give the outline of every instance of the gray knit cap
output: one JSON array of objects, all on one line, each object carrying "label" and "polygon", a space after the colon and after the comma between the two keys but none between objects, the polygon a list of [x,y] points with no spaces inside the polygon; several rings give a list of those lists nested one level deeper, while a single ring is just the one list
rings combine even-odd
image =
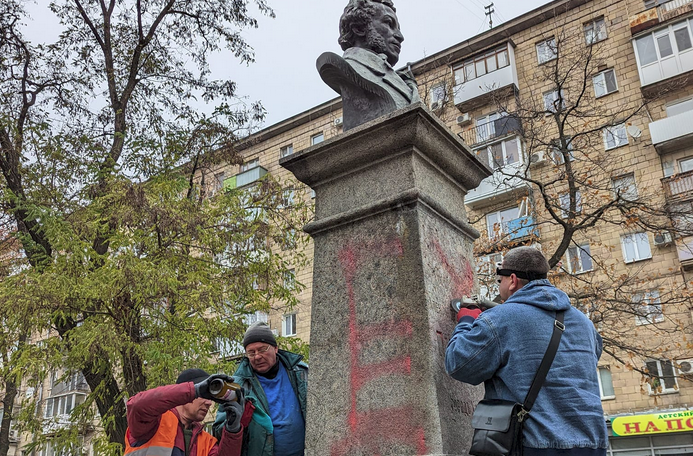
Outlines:
[{"label": "gray knit cap", "polygon": [[243,347],[245,348],[250,344],[256,342],[263,342],[276,347],[277,343],[273,333],[268,325],[263,322],[256,322],[247,329],[243,341]]}]

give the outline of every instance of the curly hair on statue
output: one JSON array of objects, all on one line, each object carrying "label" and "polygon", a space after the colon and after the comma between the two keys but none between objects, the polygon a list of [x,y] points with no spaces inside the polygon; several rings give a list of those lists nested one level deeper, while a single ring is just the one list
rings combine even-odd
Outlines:
[{"label": "curly hair on statue", "polygon": [[371,21],[375,13],[374,4],[379,3],[384,5],[396,12],[393,1],[391,0],[350,0],[348,4],[345,8],[339,24],[340,32],[340,36],[338,41],[343,51],[355,45],[355,35],[352,31],[354,27],[365,29]]}]

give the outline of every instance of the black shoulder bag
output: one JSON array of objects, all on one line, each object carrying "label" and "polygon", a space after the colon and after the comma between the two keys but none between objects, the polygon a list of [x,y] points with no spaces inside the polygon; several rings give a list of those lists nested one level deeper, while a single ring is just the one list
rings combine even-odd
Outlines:
[{"label": "black shoulder bag", "polygon": [[477,405],[472,418],[472,425],[474,432],[472,443],[469,453],[476,456],[517,456],[522,455],[523,440],[522,436],[524,421],[529,413],[540,390],[556,354],[562,334],[565,329],[563,322],[565,311],[556,313],[553,332],[549,345],[522,405],[512,401],[500,400],[483,400]]}]

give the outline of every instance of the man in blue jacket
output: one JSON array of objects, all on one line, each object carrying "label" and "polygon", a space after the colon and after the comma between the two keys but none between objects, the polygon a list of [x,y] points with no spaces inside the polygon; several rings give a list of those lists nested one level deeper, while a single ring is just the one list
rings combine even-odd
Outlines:
[{"label": "man in blue jacket", "polygon": [[485,383],[485,399],[499,399],[523,402],[549,344],[557,311],[566,310],[564,319],[565,329],[555,358],[524,427],[524,456],[541,456],[556,455],[589,456],[605,455],[608,444],[606,425],[600,398],[597,375],[597,363],[602,351],[602,340],[589,319],[580,311],[572,307],[566,294],[552,285],[546,278],[549,268],[547,260],[537,249],[530,247],[519,247],[509,251],[497,272],[502,305],[486,310],[463,308],[458,314],[458,323],[446,350],[446,370],[454,379],[474,385]]}]

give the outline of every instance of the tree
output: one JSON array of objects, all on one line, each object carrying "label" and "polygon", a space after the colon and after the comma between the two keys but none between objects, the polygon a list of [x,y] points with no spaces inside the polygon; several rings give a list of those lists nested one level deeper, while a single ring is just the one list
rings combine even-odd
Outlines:
[{"label": "tree", "polygon": [[[643,373],[643,382],[652,384],[657,379],[649,374],[644,359],[676,359],[692,347],[685,340],[685,326],[689,324],[690,292],[687,279],[681,279],[678,270],[652,270],[635,262],[636,257],[626,259],[633,266],[626,266],[619,253],[618,232],[626,250],[635,248],[642,233],[672,233],[675,238],[691,235],[690,207],[669,204],[663,197],[659,180],[654,173],[638,173],[638,164],[658,163],[658,156],[652,147],[629,137],[628,129],[649,122],[647,108],[681,87],[679,83],[669,83],[646,95],[626,89],[613,94],[617,77],[624,77],[625,66],[615,67],[616,56],[633,50],[630,42],[601,41],[604,24],[594,23],[589,31],[583,24],[563,23],[556,17],[556,27],[542,40],[544,63],[519,67],[521,88],[518,92],[489,88],[488,104],[494,107],[496,113],[487,124],[477,125],[460,134],[470,144],[485,144],[476,149],[477,157],[494,170],[494,181],[500,187],[511,181],[516,189],[527,189],[505,217],[502,203],[471,214],[472,222],[481,227],[482,237],[475,247],[476,254],[482,259],[479,272],[483,290],[495,296],[495,261],[500,261],[503,252],[519,243],[530,244],[539,242],[550,263],[554,280],[594,322],[604,338],[606,352],[626,367]],[[450,105],[455,96],[437,97],[448,102],[437,113],[450,124],[461,112]],[[427,92],[445,82],[449,75],[429,68]],[[513,144],[502,144],[499,139],[515,131],[521,140],[524,161]],[[508,226],[508,219],[520,221],[516,226]],[[495,212],[496,219],[486,217]]]},{"label": "tree", "polygon": [[[50,438],[54,448],[73,446],[80,426],[85,429],[98,412],[106,438],[98,452],[116,454],[121,451],[126,427],[124,399],[148,387],[172,381],[179,369],[193,365],[212,368],[210,355],[221,339],[238,340],[242,331],[241,317],[276,302],[289,306],[295,303],[295,291],[284,286],[283,274],[303,261],[299,248],[281,252],[274,240],[289,237],[300,244],[306,238],[298,234],[310,213],[300,197],[287,209],[284,195],[291,182],[279,182],[268,176],[250,189],[236,189],[210,197],[198,181],[222,163],[239,163],[241,159],[233,144],[265,113],[260,105],[236,99],[234,82],[209,80],[208,58],[221,49],[228,49],[243,62],[252,63],[252,50],[240,35],[242,28],[258,26],[248,8],[254,4],[262,14],[274,15],[265,1],[181,0],[69,0],[52,2],[50,8],[64,26],[57,43],[34,45],[22,35],[21,22],[27,17],[21,0],[11,0],[0,5],[0,164],[4,213],[11,219],[28,267],[8,276],[0,286],[0,302],[21,312],[32,336],[44,335],[39,350],[46,361],[39,367],[30,355],[19,357],[14,374],[31,365],[37,382],[59,367],[63,380],[80,371],[91,391],[85,402],[72,412],[72,426],[57,425]],[[189,103],[199,99],[216,106],[211,114],[200,113]],[[25,414],[27,430],[38,430],[44,420]],[[222,360],[213,368],[228,371],[233,367]],[[38,432],[33,445],[43,445],[47,437]]]}]

